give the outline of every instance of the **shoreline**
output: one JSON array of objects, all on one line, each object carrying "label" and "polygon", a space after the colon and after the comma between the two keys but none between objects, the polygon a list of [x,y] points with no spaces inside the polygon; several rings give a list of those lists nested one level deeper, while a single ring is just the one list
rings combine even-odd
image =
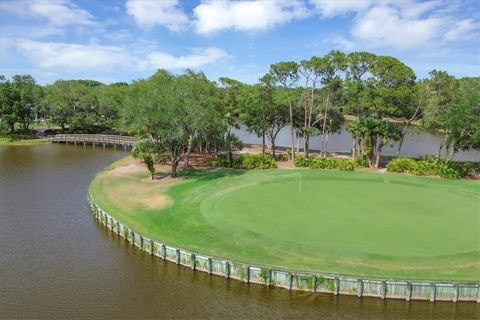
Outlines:
[{"label": "shoreline", "polygon": [[107,213],[97,203],[89,189],[88,198],[90,208],[95,218],[110,230],[141,250],[147,253],[183,266],[221,276],[251,283],[302,291],[331,293],[335,295],[340,294],[386,298],[413,300],[448,301],[476,301],[480,304],[480,284],[476,281],[420,280],[409,280],[370,276],[358,276],[297,270],[271,266],[254,265],[242,262],[234,262],[226,258],[221,258],[192,251],[162,243],[145,236],[120,221],[115,214]]}]

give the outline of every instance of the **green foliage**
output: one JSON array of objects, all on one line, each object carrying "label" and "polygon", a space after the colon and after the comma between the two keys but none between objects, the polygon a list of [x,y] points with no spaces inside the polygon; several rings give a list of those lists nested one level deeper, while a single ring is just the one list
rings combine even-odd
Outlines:
[{"label": "green foliage", "polygon": [[295,166],[298,167],[309,167],[312,162],[313,158],[314,157],[302,156],[297,156],[295,159]]},{"label": "green foliage", "polygon": [[368,160],[366,156],[367,155],[360,155],[356,157],[354,161],[355,165],[355,167],[359,168],[368,167]]},{"label": "green foliage", "polygon": [[290,158],[288,151],[287,153],[275,154],[275,157],[274,157],[276,161],[288,161]]},{"label": "green foliage", "polygon": [[277,167],[276,162],[272,155],[268,154],[243,154],[231,160],[229,160],[227,156],[222,155],[210,161],[210,165],[217,167],[227,167],[241,169],[272,169]]},{"label": "green foliage", "polygon": [[265,268],[261,268],[259,276],[262,278],[265,283],[266,284],[268,285],[269,276],[270,272],[269,269]]},{"label": "green foliage", "polygon": [[240,168],[245,169],[272,169],[277,167],[276,162],[272,155],[268,154],[242,154],[237,158],[240,164]]},{"label": "green foliage", "polygon": [[295,160],[295,165],[298,167],[307,167],[313,169],[334,169],[348,171],[353,171],[356,166],[354,161],[347,159],[342,159],[338,160],[330,158],[322,157],[314,157],[298,156]]},{"label": "green foliage", "polygon": [[477,163],[470,163],[460,164],[454,163],[443,158],[428,157],[422,160],[415,160],[407,158],[395,158],[387,164],[387,170],[391,172],[409,173],[415,175],[432,175],[441,177],[445,179],[459,179],[471,174],[476,174],[480,165]]},{"label": "green foliage", "polygon": [[412,159],[408,158],[395,158],[387,164],[387,170],[391,172],[397,172],[401,173],[404,172],[411,173],[412,168],[416,168],[416,161]]},{"label": "green foliage", "polygon": [[332,279],[327,279],[326,282],[326,286],[329,291],[333,292],[335,289],[335,281]]},{"label": "green foliage", "polygon": [[142,156],[144,157],[143,158],[144,162],[148,169],[151,175],[152,180],[154,179],[155,169],[154,165],[154,161],[152,157],[152,156],[146,154]]}]

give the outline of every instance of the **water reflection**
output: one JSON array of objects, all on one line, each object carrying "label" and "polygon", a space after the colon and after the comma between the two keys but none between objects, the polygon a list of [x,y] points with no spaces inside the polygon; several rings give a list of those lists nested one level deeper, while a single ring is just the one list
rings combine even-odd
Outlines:
[{"label": "water reflection", "polygon": [[152,257],[134,248],[96,223],[87,211],[86,194],[88,184],[97,172],[126,153],[117,151],[58,145],[47,145],[31,147],[0,147],[0,319],[43,319],[99,318],[108,319],[306,319],[474,319],[480,315],[480,304],[466,303],[388,301],[371,298],[341,297],[325,294],[312,294],[246,284],[190,270]]}]

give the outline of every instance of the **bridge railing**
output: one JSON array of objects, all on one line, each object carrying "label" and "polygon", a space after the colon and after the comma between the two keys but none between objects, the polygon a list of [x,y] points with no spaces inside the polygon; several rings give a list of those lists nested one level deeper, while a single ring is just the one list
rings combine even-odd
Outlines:
[{"label": "bridge railing", "polygon": [[112,135],[98,134],[56,134],[58,135],[49,136],[47,137],[49,141],[54,142],[61,142],[88,143],[107,144],[129,146],[133,146],[137,140],[133,137],[127,136]]}]

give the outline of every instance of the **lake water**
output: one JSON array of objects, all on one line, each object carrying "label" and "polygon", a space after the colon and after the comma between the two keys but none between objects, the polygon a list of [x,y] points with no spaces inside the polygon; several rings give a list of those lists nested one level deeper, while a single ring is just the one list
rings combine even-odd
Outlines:
[{"label": "lake water", "polygon": [[[442,140],[442,136],[438,134],[434,134],[424,131],[420,131],[414,127],[410,127],[405,138],[401,151],[401,156],[416,157],[420,157],[426,155],[433,155],[437,152]],[[328,139],[327,151],[346,152],[351,152],[352,144],[352,137],[344,125],[340,133],[330,135]],[[234,132],[244,143],[251,144],[262,144],[262,139],[254,134],[248,132],[244,126]],[[460,161],[480,161],[480,151],[470,150],[468,151],[460,151],[455,154],[454,159]],[[278,135],[276,142],[276,146],[291,147],[291,137],[289,127],[281,130]],[[321,146],[321,136],[315,136],[310,138],[310,149],[315,150],[319,150]],[[395,155],[398,147],[398,142],[392,145],[388,145],[383,148],[382,154],[387,155]],[[300,140],[300,150],[303,151],[303,140]]]},{"label": "lake water", "polygon": [[401,300],[387,300],[297,292],[246,284],[198,272],[152,257],[134,248],[99,225],[88,212],[86,194],[88,185],[97,171],[127,154],[119,151],[50,144],[31,147],[0,146],[0,319],[228,319],[474,319],[480,317],[480,304],[473,303],[425,302],[408,302]]}]

